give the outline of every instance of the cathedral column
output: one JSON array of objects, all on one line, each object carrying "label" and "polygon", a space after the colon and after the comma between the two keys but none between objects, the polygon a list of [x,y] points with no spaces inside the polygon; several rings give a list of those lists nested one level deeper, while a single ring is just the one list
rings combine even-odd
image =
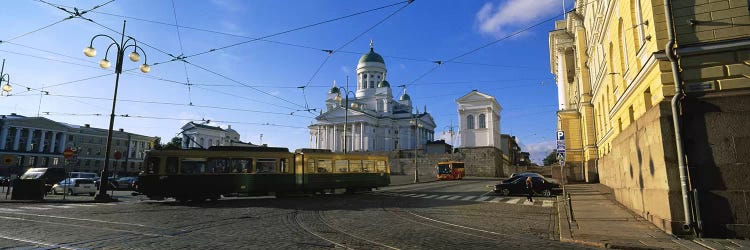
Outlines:
[{"label": "cathedral column", "polygon": [[56,145],[58,132],[52,132],[52,139],[50,144],[49,151],[51,153],[56,153]]},{"label": "cathedral column", "polygon": [[58,150],[60,151],[58,152],[64,152],[64,151],[66,148],[67,137],[67,133],[61,132],[60,138],[61,137]]},{"label": "cathedral column", "polygon": [[6,147],[6,142],[9,131],[9,126],[5,125],[7,126],[3,126],[2,130],[0,130],[0,150],[4,150]]},{"label": "cathedral column", "polygon": [[32,142],[33,136],[35,129],[29,128],[26,130],[28,131],[27,136],[27,140],[26,147],[25,151],[31,151],[32,149]]},{"label": "cathedral column", "polygon": [[362,151],[366,151],[365,148],[364,144],[364,140],[365,136],[364,137],[365,131],[365,124],[366,123],[362,122],[360,124],[360,150]]},{"label": "cathedral column", "polygon": [[22,128],[18,127],[16,127],[16,131],[12,149],[15,151],[19,150],[19,146],[20,142],[21,132]]},{"label": "cathedral column", "polygon": [[338,133],[337,128],[335,124],[333,124],[333,146],[332,151],[336,152],[337,150],[338,152]]},{"label": "cathedral column", "polygon": [[355,136],[356,126],[356,122],[353,122],[351,125],[351,137],[350,144],[352,151],[355,151],[356,149],[355,147],[356,143]]},{"label": "cathedral column", "polygon": [[46,137],[47,131],[41,131],[40,135],[40,139],[39,148],[38,152],[44,152],[44,145]]}]

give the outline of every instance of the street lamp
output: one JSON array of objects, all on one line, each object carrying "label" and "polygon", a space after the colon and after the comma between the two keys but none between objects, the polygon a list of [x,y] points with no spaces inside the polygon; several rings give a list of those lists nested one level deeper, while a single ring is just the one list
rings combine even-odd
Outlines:
[{"label": "street lamp", "polygon": [[[0,92],[0,97],[3,93],[7,96],[9,96],[12,89],[12,87],[10,84],[10,75],[6,73],[4,73],[4,67],[5,59],[3,59],[2,68],[0,68],[0,84],[2,87],[2,92]],[[7,82],[5,83],[7,84],[3,85],[2,84],[3,81]]]},{"label": "street lamp", "polygon": [[[349,98],[349,92],[350,94],[351,92],[352,96],[356,96],[354,92],[348,90],[348,75],[347,78],[347,87],[340,87],[338,88],[342,89],[345,96],[345,106],[344,104],[345,110],[345,117],[344,130],[343,135],[344,133],[343,153],[346,154],[347,152],[347,128],[348,120]],[[340,92],[335,98],[339,103],[343,100],[342,99]],[[358,107],[356,103],[351,104],[355,109]],[[354,131],[351,132],[354,133]]]},{"label": "street lamp", "polygon": [[419,133],[418,129],[423,126],[419,121],[417,118],[417,114],[413,114],[413,120],[409,122],[414,126],[414,136],[415,140],[414,151],[414,158],[415,172],[414,183],[418,183],[419,181],[418,160],[417,162],[418,154],[419,137]]},{"label": "street lamp", "polygon": [[[123,25],[120,43],[110,36],[102,34],[98,34],[91,38],[90,45],[83,50],[83,53],[90,58],[96,55],[96,51],[93,47],[94,40],[98,37],[104,37],[109,38],[112,42],[108,47],[105,53],[105,58],[99,62],[100,67],[107,69],[112,65],[107,59],[108,53],[111,48],[116,47],[117,51],[115,69],[116,76],[111,114],[109,124],[104,167],[102,171],[99,192],[94,200],[103,201],[110,201],[114,200],[106,193],[109,184],[108,175],[108,169],[110,161],[110,157],[112,141],[114,118],[120,74],[122,73],[123,58],[126,50],[132,47],[133,51],[129,55],[129,59],[134,62],[139,61],[140,55],[137,51],[139,49],[144,56],[144,62],[140,67],[141,72],[147,73],[151,70],[147,62],[147,58],[145,53],[141,47],[137,46],[137,42],[135,38],[129,36],[125,40],[125,27],[126,21],[123,21]],[[132,44],[127,43],[132,42]]]}]

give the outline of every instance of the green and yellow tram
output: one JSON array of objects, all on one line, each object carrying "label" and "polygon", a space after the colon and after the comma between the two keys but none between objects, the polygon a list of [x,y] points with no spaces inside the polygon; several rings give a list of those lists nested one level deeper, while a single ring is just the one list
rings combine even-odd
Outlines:
[{"label": "green and yellow tram", "polygon": [[243,195],[275,195],[323,192],[334,189],[345,189],[349,192],[364,191],[390,185],[390,170],[386,156],[357,153],[341,154],[324,150],[302,149],[292,153],[285,148],[267,147],[212,147],[208,149],[163,150],[148,151],[145,161],[145,168],[138,180],[138,191],[153,199],[173,197],[179,201],[213,199],[218,199],[222,196]]}]

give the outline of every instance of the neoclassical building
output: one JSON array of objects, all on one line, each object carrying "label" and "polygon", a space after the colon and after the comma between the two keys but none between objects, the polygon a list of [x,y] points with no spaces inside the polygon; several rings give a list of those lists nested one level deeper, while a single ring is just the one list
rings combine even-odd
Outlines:
[{"label": "neoclassical building", "polygon": [[476,90],[474,90],[457,99],[458,111],[460,124],[459,125],[459,131],[461,147],[482,147],[487,146],[501,148],[500,120],[502,108],[498,103],[495,98],[487,94],[482,93]]},{"label": "neoclassical building", "polygon": [[392,89],[386,78],[387,69],[383,58],[375,52],[371,42],[369,52],[361,56],[356,69],[357,77],[355,90],[337,86],[335,82],[325,98],[326,110],[316,117],[316,123],[309,126],[310,138],[310,147],[318,149],[329,149],[335,152],[378,152],[405,149],[423,148],[428,141],[434,140],[434,130],[436,126],[432,116],[427,112],[426,107],[420,112],[414,108],[411,100],[405,89],[397,101],[393,98]]},{"label": "neoclassical building", "polygon": [[186,149],[191,148],[208,148],[212,146],[257,146],[250,143],[245,143],[240,141],[240,134],[235,130],[231,128],[231,125],[228,125],[227,129],[222,129],[221,127],[195,123],[191,121],[185,124],[182,128],[182,148]]}]

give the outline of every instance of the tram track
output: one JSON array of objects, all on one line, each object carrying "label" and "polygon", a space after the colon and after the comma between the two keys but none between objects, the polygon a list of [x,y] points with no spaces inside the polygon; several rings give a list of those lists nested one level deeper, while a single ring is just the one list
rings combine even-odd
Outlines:
[{"label": "tram track", "polygon": [[324,211],[318,210],[304,211],[298,210],[289,215],[287,220],[294,229],[298,230],[330,244],[330,247],[349,249],[385,249],[398,250],[399,248],[357,235],[335,225],[332,222],[325,218]]}]

